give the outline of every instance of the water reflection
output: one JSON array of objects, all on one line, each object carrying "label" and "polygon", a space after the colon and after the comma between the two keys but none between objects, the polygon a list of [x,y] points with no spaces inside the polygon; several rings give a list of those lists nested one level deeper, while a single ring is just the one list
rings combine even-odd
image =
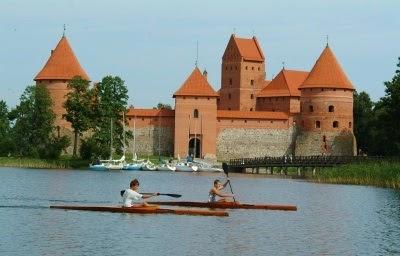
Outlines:
[{"label": "water reflection", "polygon": [[294,212],[231,210],[229,218],[162,215],[138,215],[51,210],[47,207],[52,204],[116,204],[120,202],[119,190],[127,187],[132,177],[139,178],[144,191],[155,191],[183,194],[182,200],[206,200],[208,191],[215,178],[224,178],[222,174],[205,174],[138,172],[118,172],[114,173],[82,171],[26,170],[22,169],[2,168],[0,174],[2,185],[0,189],[0,255],[58,255],[62,254],[75,255],[234,255],[381,255],[400,254],[400,193],[396,190],[359,186],[325,185],[287,179],[273,179],[257,175],[232,175],[232,185],[237,198],[243,202],[284,203],[297,205],[299,210]]}]

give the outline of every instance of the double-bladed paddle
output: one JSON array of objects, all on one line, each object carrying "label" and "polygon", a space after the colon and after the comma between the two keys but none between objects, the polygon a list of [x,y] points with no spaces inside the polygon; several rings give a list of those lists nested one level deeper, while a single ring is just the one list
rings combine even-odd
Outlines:
[{"label": "double-bladed paddle", "polygon": [[[183,195],[178,194],[162,193],[158,193],[158,195],[167,196],[177,198],[179,198]],[[122,197],[123,195],[125,191],[126,190],[122,190],[121,189],[120,194]],[[140,193],[143,194],[147,194],[145,195],[151,194],[155,194],[153,193]]]},{"label": "double-bladed paddle", "polygon": [[[223,162],[225,163],[222,163],[222,168],[227,177],[228,179],[229,177],[229,168],[227,164],[228,163]],[[234,194],[232,188],[230,181],[231,180],[228,180],[229,186],[232,194]],[[234,195],[233,198],[234,202],[236,202]]]}]

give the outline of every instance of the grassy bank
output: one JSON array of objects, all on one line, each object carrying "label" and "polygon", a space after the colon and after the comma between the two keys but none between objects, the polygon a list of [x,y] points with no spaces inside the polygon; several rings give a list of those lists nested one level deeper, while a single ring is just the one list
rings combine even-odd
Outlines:
[{"label": "grassy bank", "polygon": [[327,183],[344,184],[371,185],[381,187],[393,188],[400,189],[400,162],[384,161],[379,161],[377,162],[368,162],[356,164],[352,164],[323,169],[316,172],[315,176],[307,176],[307,178],[317,182]]},{"label": "grassy bank", "polygon": [[89,161],[67,157],[65,157],[55,160],[39,159],[35,158],[15,157],[0,157],[0,166],[5,167],[31,168],[48,169],[68,169],[87,168],[89,164]]}]

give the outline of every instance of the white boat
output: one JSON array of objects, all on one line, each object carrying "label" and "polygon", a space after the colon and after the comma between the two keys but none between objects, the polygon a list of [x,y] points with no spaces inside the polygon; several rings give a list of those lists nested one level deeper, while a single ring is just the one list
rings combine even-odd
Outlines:
[{"label": "white boat", "polygon": [[104,164],[106,163],[98,163],[94,164],[90,164],[89,166],[89,169],[97,171],[106,171],[107,169],[106,165]]},{"label": "white boat", "polygon": [[190,162],[180,162],[175,165],[176,169],[176,171],[181,172],[196,172],[198,170],[198,166],[197,166]]},{"label": "white boat", "polygon": [[167,164],[163,164],[158,166],[157,167],[157,171],[176,171],[176,166],[171,165]]},{"label": "white boat", "polygon": [[141,170],[141,169],[143,165],[143,163],[125,163],[123,167],[123,170]]},{"label": "white boat", "polygon": [[124,166],[125,160],[125,156],[122,156],[121,159],[115,160],[110,160],[106,163],[105,164],[106,168],[109,170],[122,170]]},{"label": "white boat", "polygon": [[152,162],[148,160],[148,161],[143,164],[142,169],[142,170],[147,171],[155,171],[157,170],[157,166],[152,163]]}]

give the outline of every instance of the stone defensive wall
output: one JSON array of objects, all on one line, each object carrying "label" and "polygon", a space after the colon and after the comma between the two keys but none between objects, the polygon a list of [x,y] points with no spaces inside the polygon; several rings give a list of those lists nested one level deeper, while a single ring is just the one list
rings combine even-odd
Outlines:
[{"label": "stone defensive wall", "polygon": [[142,156],[151,155],[158,155],[159,151],[161,156],[173,156],[175,114],[174,110],[160,109],[138,109],[130,108],[126,116],[128,124],[127,130],[129,129],[135,137],[129,140],[129,147],[128,152],[132,152],[136,151],[137,154]]},{"label": "stone defensive wall", "polygon": [[280,156],[292,153],[292,149],[294,137],[293,119],[287,113],[281,112],[273,112],[259,111],[255,112],[249,111],[223,111],[219,110],[217,116],[218,119],[217,124],[218,133],[217,138],[217,160],[228,160],[232,158],[252,157],[273,156]]},{"label": "stone defensive wall", "polygon": [[296,137],[295,150],[296,155],[301,156],[320,155],[351,156],[356,155],[356,140],[354,134],[349,130],[341,130],[343,131],[331,132],[305,131],[299,131]]}]

